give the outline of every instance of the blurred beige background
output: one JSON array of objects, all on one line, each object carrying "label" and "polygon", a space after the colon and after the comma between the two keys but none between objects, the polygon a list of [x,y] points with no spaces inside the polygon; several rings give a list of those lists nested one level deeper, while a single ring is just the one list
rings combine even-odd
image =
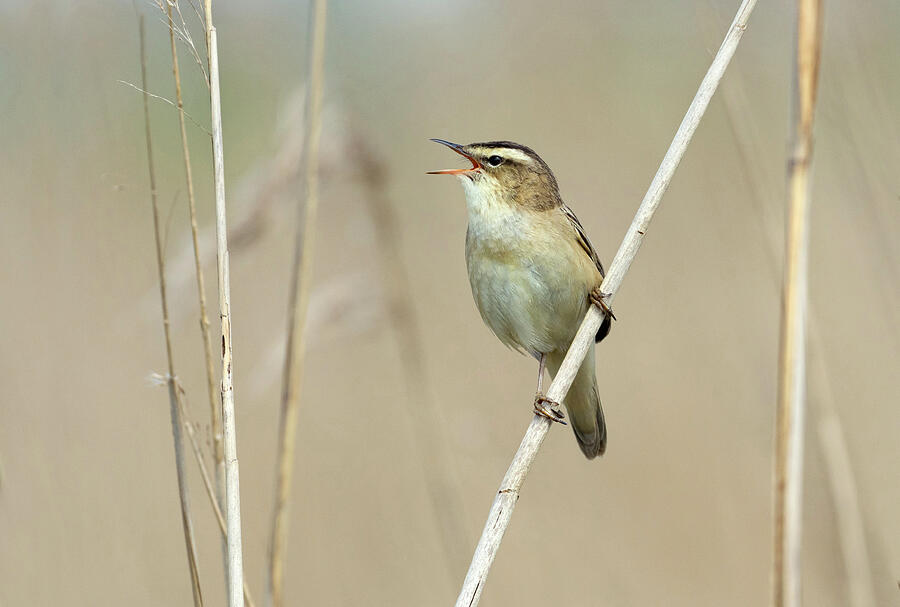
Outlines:
[{"label": "blurred beige background", "polygon": [[[504,348],[481,323],[470,296],[463,258],[465,211],[459,184],[423,174],[457,162],[429,136],[464,142],[500,138],[529,144],[546,160],[608,265],[738,2],[568,2],[432,2],[333,2],[329,14],[322,192],[311,326],[313,336],[301,413],[287,578],[291,605],[448,605],[454,599],[496,487],[530,419],[535,363]],[[166,368],[157,295],[140,93],[116,81],[140,82],[136,13],[130,3],[5,2],[0,5],[0,286],[0,373],[0,605],[188,605],[191,600],[179,517],[167,396],[145,378]],[[793,16],[786,5],[761,3],[616,301],[618,323],[598,351],[598,373],[610,434],[607,456],[588,463],[567,429],[553,429],[529,478],[484,594],[484,605],[763,605],[769,597],[771,459],[779,305],[778,292]],[[877,603],[896,606],[900,573],[900,409],[898,405],[900,258],[900,148],[900,4],[828,1],[816,139],[810,298],[818,334],[810,367],[805,536],[805,605],[849,605],[829,472],[819,440],[820,411],[830,402],[842,422],[858,487]],[[266,222],[232,253],[235,378],[247,580],[262,605],[289,267],[298,184],[287,178],[272,195]],[[307,6],[286,2],[216,2],[222,72],[227,178],[232,227],[257,208],[267,169],[293,135],[306,63]],[[163,213],[170,214],[167,244],[178,372],[205,440],[209,432],[193,277],[184,257],[189,238],[176,113],[155,101],[152,116]],[[446,502],[466,531],[448,554],[432,504],[410,408],[431,401],[440,413],[431,426],[446,445],[453,498]],[[424,394],[408,393],[382,286],[405,271],[416,296],[407,309],[427,340]],[[209,605],[224,603],[218,532],[192,460],[189,466],[203,590]],[[360,142],[385,165],[386,200],[396,214],[402,265],[383,265],[372,207],[373,190],[359,175]],[[148,18],[150,90],[172,97],[168,32],[152,6],[138,3]],[[202,225],[211,227],[212,203],[208,137],[189,124]],[[209,120],[202,76],[181,46],[187,111],[203,125]],[[206,265],[210,301],[215,302],[214,260]]]}]

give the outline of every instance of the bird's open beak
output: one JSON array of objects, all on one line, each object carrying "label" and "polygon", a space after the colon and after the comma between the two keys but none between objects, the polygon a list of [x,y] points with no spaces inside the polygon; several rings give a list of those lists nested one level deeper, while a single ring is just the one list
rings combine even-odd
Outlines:
[{"label": "bird's open beak", "polygon": [[427,172],[427,174],[465,175],[470,174],[482,168],[478,161],[463,150],[464,146],[439,139],[432,139],[430,140],[439,143],[448,147],[454,151],[468,159],[472,164],[472,166],[468,168],[458,169],[447,169]]}]

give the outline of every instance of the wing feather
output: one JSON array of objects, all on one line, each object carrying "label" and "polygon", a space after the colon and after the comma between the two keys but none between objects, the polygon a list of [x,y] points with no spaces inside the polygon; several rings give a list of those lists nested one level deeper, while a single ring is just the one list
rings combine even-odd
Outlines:
[{"label": "wing feather", "polygon": [[[574,229],[576,237],[576,240],[581,248],[594,263],[600,274],[601,278],[605,277],[605,271],[599,257],[585,232],[583,227],[572,210],[565,203],[560,207]],[[610,333],[612,318],[607,314],[595,337],[595,342],[600,342]]]},{"label": "wing feather", "polygon": [[582,225],[575,214],[567,205],[563,204],[561,208],[564,214],[574,229],[576,236],[576,240],[579,245],[593,262],[599,271],[602,278],[605,277],[605,271],[599,257],[589,239]]}]

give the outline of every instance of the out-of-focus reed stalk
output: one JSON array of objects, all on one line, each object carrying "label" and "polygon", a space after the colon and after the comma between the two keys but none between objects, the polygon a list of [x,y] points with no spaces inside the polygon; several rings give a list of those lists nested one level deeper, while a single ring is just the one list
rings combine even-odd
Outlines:
[{"label": "out-of-focus reed stalk", "polygon": [[169,393],[170,409],[174,446],[176,470],[182,519],[194,603],[195,607],[201,607],[203,603],[198,571],[194,535],[184,461],[181,410],[179,404],[180,394],[176,387],[173,353],[170,334],[170,328],[165,277],[165,265],[160,227],[155,170],[153,159],[151,130],[150,126],[146,58],[145,30],[144,17],[140,15],[139,20],[141,67],[145,129],[156,254],[164,334],[167,358],[167,374],[166,381]]},{"label": "out-of-focus reed stalk", "polygon": [[327,6],[326,0],[316,0],[312,6],[309,64],[309,84],[303,148],[305,196],[304,206],[298,210],[296,243],[292,269],[289,309],[289,322],[284,367],[277,458],[276,486],[271,525],[268,577],[268,599],[274,607],[281,607],[283,603],[284,560],[288,526],[288,507],[295,454],[296,434],[305,358],[306,338],[305,326],[311,289],[318,203],[318,154],[321,124]]},{"label": "out-of-focus reed stalk", "polygon": [[[204,486],[223,538],[227,542],[227,531],[225,518],[217,501],[216,491],[205,464],[203,453],[184,403],[184,389],[179,382],[177,388],[182,397],[178,402],[179,407],[182,417],[183,426],[188,437],[203,481]],[[255,603],[245,580],[243,588],[245,607],[255,607]]]},{"label": "out-of-focus reed stalk", "polygon": [[392,333],[397,342],[406,388],[406,401],[423,473],[423,482],[428,493],[439,529],[449,575],[455,580],[456,568],[464,565],[469,537],[464,521],[464,505],[460,497],[462,492],[457,476],[451,464],[452,457],[442,431],[441,416],[432,394],[425,364],[426,351],[422,334],[411,305],[415,297],[405,265],[400,245],[400,230],[396,215],[387,194],[386,171],[383,163],[357,132],[353,147],[357,164],[366,190],[365,198],[371,212],[386,291],[388,321],[392,324]]},{"label": "out-of-focus reed stalk", "polygon": [[808,289],[808,256],[810,189],[810,167],[812,156],[812,136],[821,44],[822,16],[822,0],[797,0],[797,29],[792,120],[793,132],[792,150],[788,168],[788,205],[779,358],[779,372],[775,448],[773,606],[778,607],[799,607],[801,603],[802,494],[806,381],[806,340]]},{"label": "out-of-focus reed stalk", "polygon": [[877,603],[868,550],[864,521],[859,499],[859,493],[842,422],[836,410],[829,372],[824,359],[825,350],[814,311],[810,309],[809,325],[811,382],[813,397],[810,401],[815,407],[817,436],[827,472],[836,517],[838,534],[847,581],[847,596],[849,607],[876,607]]},{"label": "out-of-focus reed stalk", "polygon": [[[848,588],[847,599],[851,607],[875,607],[876,602],[867,543],[864,519],[860,506],[858,488],[843,424],[837,410],[825,356],[826,352],[815,307],[811,301],[808,312],[810,373],[808,383],[816,433],[827,473],[837,525],[837,529]],[[777,199],[759,169],[759,160],[766,152],[759,140],[752,119],[752,112],[740,78],[733,77],[723,85],[720,94],[730,129],[734,137],[742,168],[747,174],[751,200],[755,204],[761,231],[768,244],[766,250],[773,281],[779,286],[776,231],[765,201]],[[707,14],[708,22],[715,23],[714,15]]]},{"label": "out-of-focus reed stalk", "polygon": [[[743,0],[725,37],[647,191],[600,288],[612,300],[642,243],[645,232],[724,73],[746,28],[749,17],[755,5],[756,0]],[[532,420],[497,493],[455,607],[473,607],[478,604],[491,566],[515,507],[521,486],[552,423],[545,418],[535,415]],[[589,348],[594,346],[594,337],[604,318],[604,313],[596,306],[591,306],[576,335],[557,374],[547,392],[547,398],[556,402],[562,402]]]},{"label": "out-of-focus reed stalk", "polygon": [[224,152],[217,43],[217,34],[212,18],[211,0],[205,0],[204,7],[209,66],[211,121],[213,137],[213,157],[215,192],[219,313],[221,321],[222,349],[221,392],[225,470],[225,497],[227,532],[227,583],[229,587],[228,597],[230,607],[241,607],[243,583],[242,548],[239,478],[239,466],[236,443],[236,426],[233,387],[233,356],[230,305],[230,264],[227,242],[227,229],[224,174]]},{"label": "out-of-focus reed stalk", "polygon": [[[189,147],[187,139],[175,29],[172,10],[173,2],[165,0],[169,28],[173,71],[183,157],[184,163],[196,278],[198,293],[201,335],[203,343],[208,396],[210,411],[211,429],[216,480],[216,499],[220,509],[224,506],[225,474],[222,428],[222,418],[216,392],[212,344],[210,334],[205,291],[205,283],[200,254],[198,236],[198,227]],[[227,556],[227,545],[223,542],[223,554]]]}]

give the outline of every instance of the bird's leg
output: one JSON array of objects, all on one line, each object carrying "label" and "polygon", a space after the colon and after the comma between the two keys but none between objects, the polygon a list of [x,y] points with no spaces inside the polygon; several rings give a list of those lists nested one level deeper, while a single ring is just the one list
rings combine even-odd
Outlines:
[{"label": "bird's leg", "polygon": [[537,395],[543,395],[542,387],[543,379],[546,363],[546,355],[542,353],[539,359],[539,366],[537,388]]},{"label": "bird's leg", "polygon": [[537,390],[534,402],[534,413],[555,422],[567,425],[564,420],[565,416],[559,409],[559,403],[552,401],[545,396],[542,391],[543,378],[546,360],[545,361],[546,354],[541,353],[539,361],[539,370]]},{"label": "bird's leg", "polygon": [[610,297],[610,293],[604,293],[599,286],[593,289],[590,294],[590,298],[591,302],[602,310],[606,314],[614,320],[617,320],[615,315],[606,300]]}]

